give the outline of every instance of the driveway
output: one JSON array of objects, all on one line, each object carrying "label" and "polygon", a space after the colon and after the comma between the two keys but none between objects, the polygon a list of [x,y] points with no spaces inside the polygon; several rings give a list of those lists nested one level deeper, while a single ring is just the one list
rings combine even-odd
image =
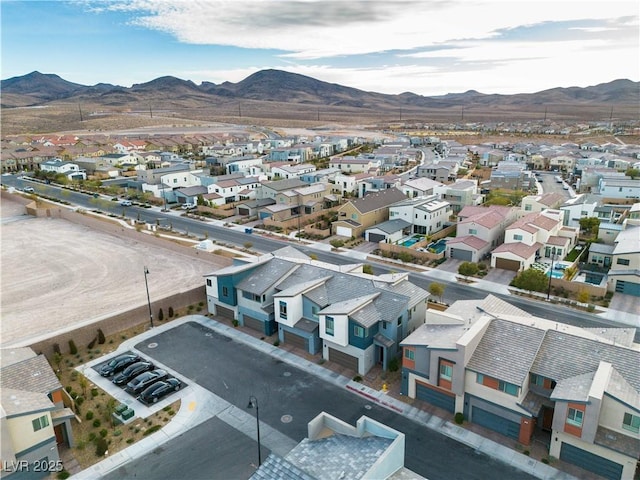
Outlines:
[{"label": "driveway", "polygon": [[640,316],[640,297],[618,293],[615,293],[612,298],[610,302],[609,308],[615,310],[623,312],[631,313]]}]

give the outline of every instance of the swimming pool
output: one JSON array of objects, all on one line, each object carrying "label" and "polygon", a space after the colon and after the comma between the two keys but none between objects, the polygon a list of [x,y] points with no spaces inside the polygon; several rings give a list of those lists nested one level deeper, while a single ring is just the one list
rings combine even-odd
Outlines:
[{"label": "swimming pool", "polygon": [[436,253],[442,253],[446,248],[447,239],[441,239],[428,245],[427,249],[430,251],[432,250]]},{"label": "swimming pool", "polygon": [[[563,270],[559,270],[553,269],[555,270],[551,271],[551,276],[556,279],[565,277],[564,276],[564,272]],[[549,269],[546,273],[546,276],[549,277],[550,273]]]},{"label": "swimming pool", "polygon": [[418,235],[414,236],[408,240],[404,241],[402,244],[402,246],[406,247],[410,247],[416,243],[422,240],[423,237]]}]

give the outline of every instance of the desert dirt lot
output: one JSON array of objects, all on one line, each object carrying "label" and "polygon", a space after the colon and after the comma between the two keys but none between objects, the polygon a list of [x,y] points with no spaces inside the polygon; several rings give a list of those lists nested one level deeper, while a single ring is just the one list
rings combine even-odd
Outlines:
[{"label": "desert dirt lot", "polygon": [[1,221],[0,274],[0,346],[7,346],[28,339],[44,338],[56,331],[94,321],[102,317],[147,304],[145,284],[144,265],[149,269],[148,282],[151,301],[203,285],[203,275],[218,269],[215,264],[136,241],[109,235],[60,219],[36,218],[24,215],[24,206],[3,199],[0,212]]}]

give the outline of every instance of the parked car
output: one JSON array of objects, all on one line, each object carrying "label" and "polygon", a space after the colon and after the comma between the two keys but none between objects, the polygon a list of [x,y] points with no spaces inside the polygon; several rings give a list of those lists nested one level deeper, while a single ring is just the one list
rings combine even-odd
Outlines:
[{"label": "parked car", "polygon": [[139,393],[147,387],[159,381],[165,380],[168,376],[168,374],[165,370],[161,369],[153,369],[155,370],[148,371],[141,374],[132,379],[127,385],[125,389],[127,392],[134,395]]},{"label": "parked car", "polygon": [[138,400],[146,404],[156,403],[157,401],[173,392],[180,390],[181,386],[181,381],[173,377],[166,380],[157,382],[148,387],[138,396]]},{"label": "parked car", "polygon": [[34,192],[34,188],[29,186],[25,187],[24,187],[23,191],[28,193],[32,193]]},{"label": "parked car", "polygon": [[121,206],[126,206],[124,207],[131,206],[132,206],[132,202],[129,200],[122,200],[120,203]]},{"label": "parked car", "polygon": [[105,377],[108,377],[120,372],[126,368],[130,365],[141,360],[141,359],[138,355],[130,353],[126,353],[118,356],[112,359],[102,366],[99,371],[100,374]]},{"label": "parked car", "polygon": [[145,361],[142,361],[131,364],[119,373],[113,377],[112,382],[117,385],[124,385],[140,374],[154,369],[154,365],[150,362]]}]

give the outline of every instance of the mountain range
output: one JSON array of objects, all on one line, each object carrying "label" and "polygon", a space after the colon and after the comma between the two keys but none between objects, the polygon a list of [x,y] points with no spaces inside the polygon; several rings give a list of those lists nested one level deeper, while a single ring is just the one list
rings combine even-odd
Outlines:
[{"label": "mountain range", "polygon": [[409,92],[393,95],[365,91],[350,87],[322,81],[306,76],[278,70],[261,70],[236,83],[226,82],[219,84],[204,82],[198,85],[191,81],[168,76],[127,87],[103,83],[87,86],[67,81],[55,74],[43,74],[36,71],[1,81],[3,115],[16,107],[83,108],[87,111],[116,112],[145,112],[197,119],[225,116],[319,120],[321,115],[327,119],[332,116],[343,118],[426,118],[473,121],[491,119],[514,120],[541,119],[541,115],[569,120],[595,120],[608,119],[614,112],[618,120],[637,119],[640,102],[640,82],[623,79],[588,87],[553,88],[534,93],[506,95],[481,93],[474,90],[437,96],[423,96]]}]

